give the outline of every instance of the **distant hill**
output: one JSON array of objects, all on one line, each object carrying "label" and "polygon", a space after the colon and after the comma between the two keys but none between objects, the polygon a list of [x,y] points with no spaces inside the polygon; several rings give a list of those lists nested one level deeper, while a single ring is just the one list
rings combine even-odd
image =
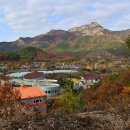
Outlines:
[{"label": "distant hill", "polygon": [[67,61],[79,59],[79,57],[83,56],[81,55],[76,55],[72,53],[68,52],[70,53],[61,52],[57,53],[53,52],[46,52],[39,48],[33,47],[26,47],[20,50],[9,52],[5,53],[1,53],[0,56],[0,61],[15,61],[20,60],[33,61],[31,60],[36,61],[44,61],[48,62],[63,61]]},{"label": "distant hill", "polygon": [[97,50],[101,50],[106,51],[115,55],[121,55],[125,54],[126,55],[128,54],[129,56],[129,52],[126,45],[124,41],[130,34],[130,30],[117,31],[113,31],[103,28],[102,26],[95,22],[92,22],[92,23],[78,27],[73,28],[68,30],[69,31],[59,30],[52,30],[49,32],[45,34],[40,35],[35,37],[29,38],[31,37],[22,38],[21,36],[18,40],[11,42],[0,42],[0,52],[7,52],[14,51],[25,48],[26,47],[34,47],[42,49],[43,51],[47,53],[49,52],[62,53],[60,52],[69,53],[84,53],[88,54],[90,52]]}]

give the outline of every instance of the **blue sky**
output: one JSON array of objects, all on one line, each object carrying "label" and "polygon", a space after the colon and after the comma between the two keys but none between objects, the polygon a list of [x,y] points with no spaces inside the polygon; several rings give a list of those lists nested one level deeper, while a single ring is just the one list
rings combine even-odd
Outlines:
[{"label": "blue sky", "polygon": [[0,0],[0,41],[12,41],[17,39],[20,37],[32,37],[37,35],[46,33],[52,29],[62,29],[67,30],[73,27],[75,27],[91,23],[92,22],[97,22],[106,28],[113,30],[121,30],[130,28],[130,0]]}]

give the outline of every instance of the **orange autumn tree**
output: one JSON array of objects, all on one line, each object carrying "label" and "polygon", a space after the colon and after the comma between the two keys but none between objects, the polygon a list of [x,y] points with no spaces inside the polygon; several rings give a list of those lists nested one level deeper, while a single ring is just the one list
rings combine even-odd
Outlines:
[{"label": "orange autumn tree", "polygon": [[19,98],[19,94],[18,92],[14,92],[12,87],[11,84],[5,82],[5,84],[0,84],[0,127],[9,127],[11,124],[12,123],[22,119],[23,115],[24,110],[25,111],[23,107],[22,109],[22,106],[17,102],[18,96]]}]

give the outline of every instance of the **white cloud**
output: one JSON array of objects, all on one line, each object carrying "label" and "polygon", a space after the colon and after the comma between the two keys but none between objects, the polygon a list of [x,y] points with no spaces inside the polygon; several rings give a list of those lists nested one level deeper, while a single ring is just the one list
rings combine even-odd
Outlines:
[{"label": "white cloud", "polygon": [[1,0],[0,3],[0,9],[3,11],[4,15],[3,21],[14,30],[18,32],[27,36],[32,36],[47,32],[48,31],[52,29],[68,29],[75,26],[78,26],[89,23],[89,22],[96,21],[108,28],[116,30],[130,28],[130,16],[129,14],[130,10],[129,5],[130,7],[130,1],[128,0],[97,0]]}]

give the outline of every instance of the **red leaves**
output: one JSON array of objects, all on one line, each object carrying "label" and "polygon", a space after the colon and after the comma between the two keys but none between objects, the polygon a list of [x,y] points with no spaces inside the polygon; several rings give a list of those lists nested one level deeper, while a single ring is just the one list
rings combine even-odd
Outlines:
[{"label": "red leaves", "polygon": [[11,105],[15,103],[17,98],[19,97],[19,93],[18,92],[14,92],[13,87],[10,85],[12,84],[6,83],[4,85],[0,85],[0,105]]}]

